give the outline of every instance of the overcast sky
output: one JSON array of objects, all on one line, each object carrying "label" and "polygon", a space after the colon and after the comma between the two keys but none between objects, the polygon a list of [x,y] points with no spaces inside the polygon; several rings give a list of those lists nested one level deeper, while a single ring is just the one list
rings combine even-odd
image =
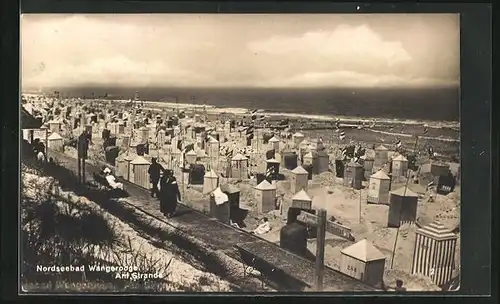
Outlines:
[{"label": "overcast sky", "polygon": [[122,85],[137,87],[151,86],[270,87],[363,87],[386,86],[404,87],[453,85],[459,83],[459,15],[394,15],[327,15],[208,15],[159,14],[155,15],[23,15],[21,21],[21,49],[22,81],[24,89],[48,86],[76,86],[81,84]]}]

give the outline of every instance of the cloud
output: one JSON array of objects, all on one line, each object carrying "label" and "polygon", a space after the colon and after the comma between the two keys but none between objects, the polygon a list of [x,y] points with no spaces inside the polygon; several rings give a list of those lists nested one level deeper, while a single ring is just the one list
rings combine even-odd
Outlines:
[{"label": "cloud", "polygon": [[273,54],[274,55],[288,55],[293,54],[301,57],[306,56],[320,56],[331,62],[355,63],[361,61],[366,62],[370,60],[377,62],[384,61],[388,66],[408,62],[412,59],[408,52],[405,50],[400,42],[390,41],[385,41],[375,32],[365,25],[354,27],[346,25],[340,25],[331,32],[321,30],[309,32],[297,37],[291,36],[275,36],[265,40],[252,42],[248,46],[253,52]]},{"label": "cloud", "polygon": [[[354,26],[332,22],[315,23],[314,16],[306,17],[302,23],[277,16],[260,16],[265,20],[275,20],[274,25],[266,23],[260,25],[251,18],[235,17],[231,20],[213,15],[204,18],[188,15],[146,16],[102,15],[98,16],[72,15],[43,17],[29,14],[21,19],[21,46],[22,82],[24,87],[57,86],[66,86],[92,83],[104,85],[155,86],[205,86],[209,87],[226,86],[264,87],[271,86],[398,86],[425,86],[454,84],[448,74],[459,63],[450,59],[448,43],[438,44],[446,39],[437,39],[447,31],[418,25],[401,30],[389,26],[376,28],[368,23]],[[434,35],[426,35],[430,30]]]},{"label": "cloud", "polygon": [[168,28],[159,29],[151,24],[129,24],[118,19],[105,20],[101,19],[95,20],[85,16],[76,15],[67,17],[60,16],[55,19],[49,19],[22,21],[21,59],[22,83],[24,87],[55,86],[68,86],[82,84],[156,85],[184,85],[186,80],[198,82],[209,82],[210,78],[203,74],[195,73],[177,65],[176,60],[180,55],[213,46],[208,42],[193,43],[189,38],[181,35],[167,35]]},{"label": "cloud", "polygon": [[166,85],[182,85],[184,79],[191,79],[199,81],[208,81],[209,79],[202,75],[194,74],[188,71],[168,66],[163,62],[159,61],[145,62],[139,62],[133,61],[124,56],[115,56],[117,57],[101,58],[97,59],[85,64],[73,66],[58,66],[54,68],[48,67],[36,75],[29,77],[23,77],[23,83],[32,86],[50,86],[56,84],[68,86],[82,84],[134,84],[139,86],[156,85],[163,82]]},{"label": "cloud", "polygon": [[288,62],[289,75],[279,75],[267,82],[277,86],[408,86],[454,85],[455,81],[423,76],[421,63],[415,60],[400,41],[393,41],[387,40],[366,25],[353,26],[345,25],[340,25],[331,31],[321,30],[307,32],[299,36],[274,36],[269,38],[248,43],[249,50],[260,55],[267,55],[274,56],[276,63],[283,62]]}]

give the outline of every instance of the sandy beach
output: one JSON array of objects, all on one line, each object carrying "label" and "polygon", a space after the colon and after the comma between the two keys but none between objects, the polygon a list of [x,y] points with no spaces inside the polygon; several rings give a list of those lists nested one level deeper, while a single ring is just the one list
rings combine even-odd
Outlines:
[{"label": "sandy beach", "polygon": [[[369,182],[363,181],[361,191],[344,187],[342,179],[335,177],[335,168],[330,165],[329,171],[314,176],[308,184],[307,194],[312,198],[312,209],[324,208],[340,222],[351,229],[357,240],[367,239],[377,247],[387,258],[385,275],[386,281],[394,283],[396,270],[398,278],[404,277],[407,285],[411,290],[436,289],[428,279],[410,275],[415,232],[418,227],[414,225],[403,227],[399,237],[397,255],[392,257],[393,246],[396,235],[395,229],[386,227],[389,206],[366,204]],[[332,160],[339,157],[339,149],[351,143],[356,143],[367,148],[366,155],[375,155],[372,146],[383,144],[390,149],[395,149],[395,140],[400,140],[403,146],[413,150],[415,140],[414,134],[423,134],[425,129],[427,134],[420,136],[417,150],[424,150],[429,144],[448,161],[458,156],[458,133],[451,124],[446,126],[422,122],[410,121],[384,120],[363,128],[353,127],[342,127],[347,139],[339,139],[338,131],[331,129],[331,119],[293,115],[270,115],[260,110],[257,115],[264,116],[266,123],[273,125],[284,119],[288,119],[290,128],[304,134],[305,141],[314,143],[321,137]],[[228,119],[250,121],[247,109],[227,109],[205,108],[194,105],[145,102],[143,106],[139,105],[140,115],[175,115],[179,112],[183,112],[188,116],[178,122],[183,126],[204,125],[212,129],[221,136],[220,146],[228,148],[235,147],[240,150],[245,150],[244,137],[235,129],[231,133],[223,128],[223,123]],[[207,156],[207,151],[195,144],[195,150],[198,155],[196,163],[212,170],[218,175],[221,184],[231,184],[240,190],[240,207],[248,211],[243,229],[252,231],[264,215],[269,219],[272,229],[261,237],[276,244],[280,242],[280,230],[285,224],[282,211],[276,210],[263,214],[258,212],[255,190],[256,182],[254,178],[246,179],[223,178],[228,164],[226,158],[221,155],[214,157]],[[417,221],[419,226],[430,224],[435,220],[440,220],[450,229],[454,229],[459,223],[460,192],[459,187],[451,194],[447,196],[438,195],[433,203],[427,202],[433,191],[412,183],[409,188],[419,194]],[[178,159],[172,161],[164,147],[155,147],[146,158],[158,157],[164,167],[173,169],[180,184],[180,190],[185,204],[204,213],[210,214],[209,196],[203,192],[203,185],[190,184],[188,175],[180,173]],[[261,123],[256,126],[256,135],[252,143],[249,164],[249,172],[258,173],[265,172],[265,152],[269,144],[258,144],[262,139],[263,134],[272,132]],[[327,234],[327,248],[325,252],[325,264],[335,269],[339,269],[340,261],[340,251],[353,243],[331,234]],[[283,206],[290,206],[294,195],[290,190],[291,170],[283,167],[279,169],[284,179],[276,181],[276,196],[281,197]],[[104,112],[108,109],[120,112],[131,111],[130,105],[123,101],[113,101],[102,103],[95,101],[75,101],[84,107]],[[101,151],[103,143],[99,136],[104,125],[100,124],[93,128],[93,138],[90,158],[105,165],[104,156]],[[393,181],[393,190],[404,186],[404,180]],[[312,254],[316,250],[314,241],[308,241],[308,249]],[[124,132],[139,136],[139,132],[127,126]],[[348,118],[341,118],[341,124],[360,123]],[[65,153],[75,156],[76,150],[66,146]],[[125,154],[135,154],[133,147],[123,150]],[[156,135],[150,131],[150,142],[156,142]],[[147,126],[150,130],[155,128],[154,118]],[[428,163],[423,155],[417,161],[422,164]],[[285,148],[286,139],[282,139],[279,145],[281,149]],[[455,260],[459,262],[459,250],[457,250]]]}]

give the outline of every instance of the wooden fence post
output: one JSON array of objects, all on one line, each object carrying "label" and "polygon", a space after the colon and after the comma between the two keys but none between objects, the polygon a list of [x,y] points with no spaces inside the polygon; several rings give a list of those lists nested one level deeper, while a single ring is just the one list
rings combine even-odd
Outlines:
[{"label": "wooden fence post", "polygon": [[325,239],[326,230],[326,226],[327,212],[325,209],[318,210],[317,237],[316,260],[316,291],[322,291],[323,289],[324,263]]},{"label": "wooden fence post", "polygon": [[45,154],[45,162],[48,162],[49,159],[48,152],[49,147],[48,146],[49,128],[48,126],[45,130],[45,151],[43,151]]},{"label": "wooden fence post", "polygon": [[86,180],[86,175],[85,170],[86,162],[84,157],[81,161],[82,161],[82,184],[85,184]]},{"label": "wooden fence post", "polygon": [[77,143],[77,148],[78,156],[77,154],[78,162],[78,179],[80,183],[85,183],[85,159],[87,158],[88,148],[88,140],[85,134],[83,132],[79,137]]},{"label": "wooden fence post", "polygon": [[78,177],[78,183],[81,183],[82,182],[81,175],[81,161],[80,157],[77,158],[78,166],[78,173],[77,171]]}]

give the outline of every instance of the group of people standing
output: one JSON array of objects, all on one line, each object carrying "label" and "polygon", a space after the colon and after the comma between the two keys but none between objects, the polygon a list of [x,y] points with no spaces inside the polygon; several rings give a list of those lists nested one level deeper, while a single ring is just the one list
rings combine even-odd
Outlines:
[{"label": "group of people standing", "polygon": [[[162,165],[158,163],[156,158],[152,158],[152,162],[148,170],[150,181],[152,185],[151,192],[151,197],[157,197],[160,201],[160,210],[165,216],[170,217],[174,216],[177,207],[177,203],[181,200],[181,196],[177,182],[172,170],[164,169]],[[160,186],[158,189],[158,185]]]}]

